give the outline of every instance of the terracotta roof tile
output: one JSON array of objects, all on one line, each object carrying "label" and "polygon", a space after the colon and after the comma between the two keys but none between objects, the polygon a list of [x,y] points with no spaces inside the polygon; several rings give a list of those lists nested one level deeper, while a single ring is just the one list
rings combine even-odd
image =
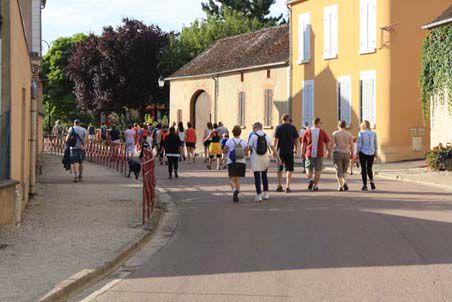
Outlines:
[{"label": "terracotta roof tile", "polygon": [[209,49],[205,51],[184,66],[169,77],[170,79],[219,73],[231,70],[242,69],[269,64],[289,61],[289,30],[287,25],[280,26],[249,33],[222,39],[218,41]]}]

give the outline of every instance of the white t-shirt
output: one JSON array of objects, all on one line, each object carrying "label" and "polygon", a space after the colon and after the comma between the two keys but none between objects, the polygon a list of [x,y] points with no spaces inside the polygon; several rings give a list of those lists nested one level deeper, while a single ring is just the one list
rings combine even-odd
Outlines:
[{"label": "white t-shirt", "polygon": [[124,133],[125,137],[125,143],[128,144],[134,144],[135,142],[135,137],[136,133],[135,131],[131,129],[126,129]]},{"label": "white t-shirt", "polygon": [[320,131],[320,128],[317,128],[313,127],[312,129],[311,127],[312,139],[312,157],[315,158],[317,157],[318,144]]},{"label": "white t-shirt", "polygon": [[270,148],[272,144],[272,140],[269,135],[267,135],[262,131],[260,130],[256,133],[252,133],[250,134],[249,145],[253,150],[253,152],[254,154],[257,147],[257,143],[258,137],[257,135],[261,136],[265,135],[266,140],[267,142],[267,146]]},{"label": "white t-shirt", "polygon": [[181,141],[181,142],[185,142],[185,131],[181,132],[180,133],[180,130],[178,134]]},{"label": "white t-shirt", "polygon": [[[247,143],[242,139],[238,138],[231,138],[226,142],[225,146],[227,146],[229,151],[227,155],[228,160],[227,163],[228,164],[232,164],[233,162],[230,158],[230,153],[235,150],[235,145],[240,143],[240,144],[245,152],[247,147]],[[238,163],[241,163],[246,164],[246,158],[242,158],[244,159],[238,159],[234,162]]]}]

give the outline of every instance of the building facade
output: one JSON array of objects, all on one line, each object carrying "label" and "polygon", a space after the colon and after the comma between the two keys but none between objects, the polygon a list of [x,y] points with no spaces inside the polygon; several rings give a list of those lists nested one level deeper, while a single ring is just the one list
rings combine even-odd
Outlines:
[{"label": "building facade", "polygon": [[170,121],[186,123],[190,120],[194,124],[197,131],[197,148],[198,152],[203,152],[202,141],[207,122],[217,123],[222,122],[230,129],[236,125],[242,125],[244,138],[252,129],[252,124],[257,121],[262,122],[268,134],[273,135],[274,129],[279,122],[281,115],[288,111],[289,87],[289,30],[286,25],[228,38],[219,41],[168,78],[171,86],[170,93]]},{"label": "building facade", "polygon": [[29,199],[29,195],[35,193],[37,155],[42,147],[42,131],[38,131],[39,123],[42,123],[42,115],[39,111],[42,106],[42,96],[40,78],[41,46],[40,48],[41,34],[40,21],[41,9],[46,5],[44,0],[1,0],[1,7],[2,22],[1,29],[1,61],[0,136],[0,225],[12,224],[20,222],[21,213]]},{"label": "building facade", "polygon": [[[430,129],[431,149],[441,144],[445,146],[448,144],[452,144],[452,108],[449,107],[450,99],[449,101],[450,95],[447,90],[442,93],[439,93],[432,98],[430,104],[430,119],[431,131]],[[452,26],[452,5],[446,10],[440,16],[430,23],[422,27],[427,30],[431,30],[438,27]]]},{"label": "building facade", "polygon": [[424,121],[419,87],[420,61],[422,50],[422,42],[425,35],[421,26],[434,18],[450,4],[450,0],[412,1],[368,0],[293,0],[288,2],[290,10],[292,80],[291,84],[292,108],[294,122],[297,127],[317,116],[322,118],[324,128],[330,132],[335,130],[338,119],[346,120],[350,131],[356,136],[362,120],[369,120],[377,133],[379,140],[378,158],[383,162],[423,158],[429,147],[429,125]]}]

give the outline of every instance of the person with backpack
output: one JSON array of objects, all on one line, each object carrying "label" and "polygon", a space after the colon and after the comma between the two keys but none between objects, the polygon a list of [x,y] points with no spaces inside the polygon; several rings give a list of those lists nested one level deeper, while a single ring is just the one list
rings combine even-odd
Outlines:
[{"label": "person with backpack", "polygon": [[175,127],[170,127],[168,134],[162,142],[162,145],[165,151],[166,156],[168,163],[169,180],[173,178],[173,170],[175,178],[179,178],[178,172],[180,152],[180,148],[182,144],[180,138],[176,132]]},{"label": "person with backpack", "polygon": [[85,149],[88,142],[88,137],[86,129],[80,126],[80,120],[76,119],[74,122],[74,126],[69,129],[68,134],[66,138],[66,142],[67,146],[70,150],[70,161],[74,175],[74,182],[78,182],[82,180],[83,174],[83,164],[85,157]]},{"label": "person with backpack", "polygon": [[[272,145],[272,141],[270,137],[265,134],[262,130],[263,126],[260,122],[256,122],[253,126],[253,131],[249,140],[248,145],[248,149],[251,153],[250,157],[251,163],[251,169],[254,174],[255,185],[257,194],[255,200],[257,202],[262,202],[262,200],[267,200],[270,198],[269,191],[268,179],[267,174],[270,163],[270,147],[272,151],[272,154],[276,155],[276,150]],[[263,194],[262,192],[261,180],[262,180],[263,190]]]},{"label": "person with backpack", "polygon": [[240,184],[240,178],[245,177],[246,169],[246,158],[248,150],[246,141],[242,140],[240,136],[242,131],[240,126],[236,125],[232,130],[233,138],[230,138],[226,143],[223,151],[227,156],[228,169],[228,173],[230,180],[231,187],[233,192],[233,202],[239,202]]},{"label": "person with backpack", "polygon": [[96,129],[93,124],[94,123],[90,123],[88,129],[89,137],[89,141],[92,145],[95,141],[96,137]]},{"label": "person with backpack", "polygon": [[291,183],[292,175],[294,171],[294,155],[297,151],[298,143],[298,139],[299,135],[297,129],[292,125],[290,116],[288,114],[284,114],[282,119],[282,123],[277,129],[275,135],[274,148],[278,151],[279,159],[278,179],[278,183],[277,192],[283,192],[282,183],[282,174],[284,166],[287,174],[286,179],[286,193],[292,192],[290,187]]},{"label": "person with backpack", "polygon": [[102,124],[100,128],[101,139],[103,144],[105,144],[107,140],[107,137],[108,131],[107,127],[105,123],[102,123]]}]

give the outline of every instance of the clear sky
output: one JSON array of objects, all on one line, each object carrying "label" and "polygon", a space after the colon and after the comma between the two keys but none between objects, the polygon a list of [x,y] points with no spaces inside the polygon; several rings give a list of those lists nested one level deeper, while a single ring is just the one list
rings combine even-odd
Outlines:
[{"label": "clear sky", "polygon": [[[201,7],[201,0],[89,0],[48,0],[47,5],[43,12],[43,39],[50,42],[61,36],[69,36],[80,32],[87,33],[91,32],[100,33],[104,25],[118,25],[123,17],[129,17],[141,20],[148,24],[155,24],[164,30],[168,31],[173,30],[177,31],[181,29],[183,25],[189,25],[193,20],[204,16]],[[278,15],[282,13],[286,16],[286,0],[276,0],[276,4],[272,8],[272,15]],[[47,51],[47,46],[43,44],[44,51]]]}]

